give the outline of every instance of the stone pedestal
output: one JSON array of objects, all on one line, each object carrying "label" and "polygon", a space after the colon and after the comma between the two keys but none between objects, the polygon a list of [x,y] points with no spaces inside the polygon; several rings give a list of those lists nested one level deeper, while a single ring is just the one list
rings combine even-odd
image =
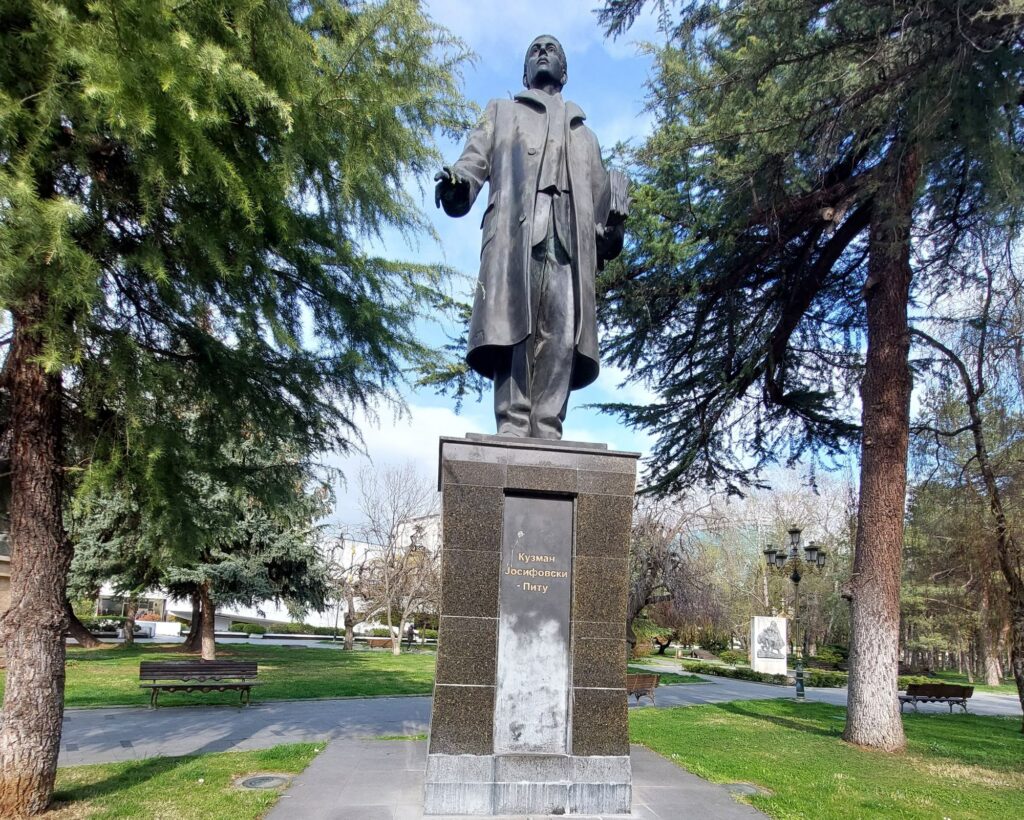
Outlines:
[{"label": "stone pedestal", "polygon": [[425,791],[426,814],[629,814],[631,786],[625,682],[628,551],[637,455],[608,451],[603,445],[483,436],[441,440],[439,485],[443,493],[441,617]]}]

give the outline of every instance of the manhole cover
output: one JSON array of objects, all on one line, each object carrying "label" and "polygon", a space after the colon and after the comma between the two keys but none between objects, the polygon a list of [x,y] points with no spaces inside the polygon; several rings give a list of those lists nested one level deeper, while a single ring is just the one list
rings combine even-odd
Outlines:
[{"label": "manhole cover", "polygon": [[258,790],[271,789],[275,789],[287,786],[291,779],[291,775],[275,774],[268,774],[249,775],[236,783],[239,788]]}]

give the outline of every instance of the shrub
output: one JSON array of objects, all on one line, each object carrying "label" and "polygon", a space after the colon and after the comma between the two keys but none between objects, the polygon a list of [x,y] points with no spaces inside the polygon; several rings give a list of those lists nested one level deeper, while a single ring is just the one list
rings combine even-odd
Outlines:
[{"label": "shrub", "polygon": [[728,649],[731,644],[731,636],[706,630],[700,630],[697,635],[695,643],[701,648],[711,652],[717,652]]},{"label": "shrub", "polygon": [[844,663],[848,661],[849,655],[849,647],[839,644],[824,644],[819,647],[819,655],[822,655],[826,653],[839,656],[839,662]]},{"label": "shrub", "polygon": [[267,628],[261,625],[248,623],[234,623],[229,627],[229,631],[242,633],[250,635],[255,634],[262,635],[267,633]]},{"label": "shrub", "polygon": [[900,675],[898,678],[898,688],[904,691],[909,684],[927,684],[936,682],[935,678],[931,678],[921,675]]},{"label": "shrub", "polygon": [[647,657],[653,654],[654,648],[650,641],[642,640],[638,640],[634,646],[632,652],[632,658],[637,659]]},{"label": "shrub", "polygon": [[125,618],[118,616],[104,616],[100,617],[83,618],[81,621],[86,628],[91,632],[114,632],[121,627]]},{"label": "shrub", "polygon": [[[264,628],[260,634],[272,633],[272,634],[295,635],[312,635],[332,637],[335,633],[334,627],[330,626],[316,626],[304,623],[280,623]],[[339,637],[344,636],[345,632],[344,628],[339,626],[337,633]]]},{"label": "shrub", "polygon": [[379,627],[371,629],[369,635],[372,637],[393,637],[393,632],[385,627]]},{"label": "shrub", "polygon": [[[689,660],[683,660],[683,666],[686,671],[691,672],[752,681],[777,684],[793,683],[789,676],[759,673],[746,666],[731,668],[711,663]],[[805,669],[804,682],[806,686],[824,688],[842,688],[848,684],[847,672],[813,669]],[[921,676],[900,675],[898,679],[898,688],[904,691],[909,683],[934,683],[933,679]]]},{"label": "shrub", "polygon": [[847,685],[847,674],[843,672],[817,669],[806,669],[804,675],[804,681],[806,686],[828,688],[840,688]]},{"label": "shrub", "polygon": [[788,681],[787,675],[773,675],[756,672],[748,667],[738,667],[732,668],[710,663],[695,661],[685,661],[684,668],[689,672],[706,674],[751,681],[785,685]]},{"label": "shrub", "polygon": [[424,639],[438,639],[438,630],[434,629],[423,629],[419,631],[419,636]]},{"label": "shrub", "polygon": [[837,669],[844,661],[842,655],[830,647],[824,647],[819,650],[817,655],[812,657],[808,660],[821,668],[830,669]]},{"label": "shrub", "polygon": [[734,650],[726,650],[718,653],[718,657],[725,663],[735,665],[747,663],[748,659],[747,653]]}]

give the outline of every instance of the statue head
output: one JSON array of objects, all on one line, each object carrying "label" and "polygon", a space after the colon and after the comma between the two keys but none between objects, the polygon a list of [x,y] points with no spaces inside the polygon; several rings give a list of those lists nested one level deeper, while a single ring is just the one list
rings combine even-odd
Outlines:
[{"label": "statue head", "polygon": [[567,82],[567,64],[564,49],[557,39],[550,35],[541,35],[534,39],[527,50],[524,62],[524,85],[528,88],[541,88],[550,84],[561,90]]}]

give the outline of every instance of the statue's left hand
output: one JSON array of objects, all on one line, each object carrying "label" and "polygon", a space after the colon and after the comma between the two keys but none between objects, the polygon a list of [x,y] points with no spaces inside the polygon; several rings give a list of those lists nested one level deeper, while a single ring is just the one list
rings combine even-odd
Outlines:
[{"label": "statue's left hand", "polygon": [[455,193],[456,188],[461,184],[467,184],[460,179],[449,166],[443,166],[441,171],[435,174],[434,178],[437,183],[435,190],[435,206],[439,208],[442,206],[442,202],[450,201]]}]

